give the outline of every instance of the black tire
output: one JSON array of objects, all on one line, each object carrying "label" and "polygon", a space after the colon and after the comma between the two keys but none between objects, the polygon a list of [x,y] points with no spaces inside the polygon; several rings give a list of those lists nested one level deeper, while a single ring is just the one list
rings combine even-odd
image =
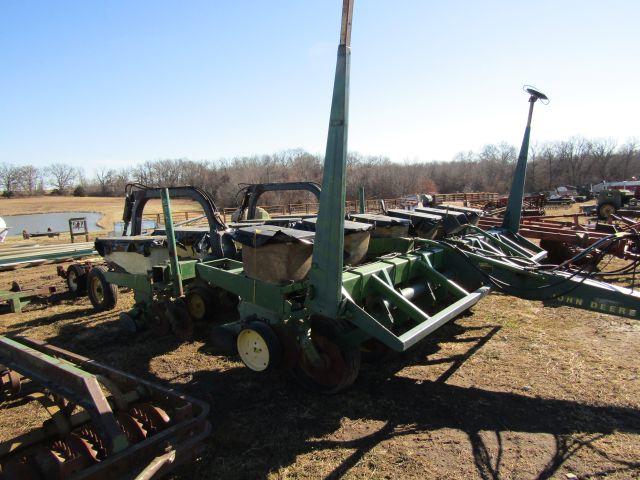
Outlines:
[{"label": "black tire", "polygon": [[208,347],[214,355],[233,356],[237,354],[237,346],[236,344],[237,334],[229,328],[223,325],[217,325],[212,328],[209,337]]},{"label": "black tire", "polygon": [[299,360],[292,370],[293,377],[302,387],[311,391],[324,394],[334,394],[342,391],[352,385],[358,376],[361,364],[361,352],[359,346],[342,346],[332,340],[349,329],[349,324],[343,320],[320,317],[313,317],[311,323],[311,336],[317,351],[327,360],[327,366],[323,368],[315,368],[305,357],[304,352],[301,352]]},{"label": "black tire", "polygon": [[194,328],[193,321],[190,316],[186,305],[183,299],[177,299],[176,301],[167,303],[167,309],[169,316],[171,326],[171,330],[181,341],[188,341],[192,340]]},{"label": "black tire", "polygon": [[615,204],[608,202],[602,204],[598,206],[598,218],[604,220],[608,220],[611,214],[616,212],[617,210]]},{"label": "black tire", "polygon": [[109,283],[105,278],[105,274],[108,270],[102,266],[96,266],[91,269],[87,276],[87,280],[86,284],[89,298],[95,310],[100,311],[110,310],[116,307],[118,296],[118,291],[117,286]]},{"label": "black tire", "polygon": [[216,308],[215,300],[216,296],[216,292],[210,288],[201,286],[197,286],[189,290],[186,296],[186,304],[189,314],[193,320],[198,321],[209,320],[212,318]]},{"label": "black tire", "polygon": [[[280,365],[282,358],[283,351],[282,346],[276,334],[270,326],[263,322],[257,320],[248,323],[239,333],[236,340],[236,347],[242,361],[250,370],[262,373],[272,371]],[[257,333],[262,339],[266,348],[268,354],[268,358],[261,360],[265,362],[260,364],[255,361],[258,357],[254,357],[253,366],[247,362],[247,356],[249,353],[245,348],[249,345],[241,345],[242,339],[247,332]],[[252,349],[254,345],[250,345]]]},{"label": "black tire", "polygon": [[71,264],[67,269],[66,274],[66,282],[69,292],[77,296],[81,296],[85,294],[87,290],[87,273],[85,268],[79,265],[75,264]]},{"label": "black tire", "polygon": [[226,313],[233,312],[237,307],[239,298],[220,288],[214,288],[204,285],[197,285],[188,291],[186,297],[186,302],[187,308],[192,319],[196,321],[208,321],[212,322],[217,320]]}]

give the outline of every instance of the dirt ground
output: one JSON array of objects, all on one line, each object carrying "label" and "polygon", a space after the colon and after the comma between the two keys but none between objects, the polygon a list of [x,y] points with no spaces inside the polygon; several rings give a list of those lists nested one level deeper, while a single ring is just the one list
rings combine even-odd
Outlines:
[{"label": "dirt ground", "polygon": [[[207,328],[201,326],[193,343],[182,343],[171,337],[155,337],[150,331],[132,335],[120,328],[118,313],[132,307],[132,293],[121,292],[117,310],[94,314],[87,297],[76,299],[64,293],[63,280],[55,276],[55,264],[0,273],[0,288],[6,288],[17,275],[26,287],[55,282],[63,293],[34,302],[21,314],[0,315],[0,334],[17,334],[47,341],[150,380],[169,385],[210,403],[213,432],[199,461],[180,467],[175,477],[181,479],[395,478],[481,479],[584,478],[640,479],[640,325],[630,320],[563,307],[554,308],[493,293],[474,307],[473,314],[450,323],[406,354],[393,356],[381,363],[364,364],[359,379],[348,392],[327,398],[302,391],[284,373],[256,374],[243,367],[238,359],[212,355],[206,349]],[[0,419],[0,442],[11,438],[17,427],[34,427],[42,418],[15,416],[3,409]]]}]

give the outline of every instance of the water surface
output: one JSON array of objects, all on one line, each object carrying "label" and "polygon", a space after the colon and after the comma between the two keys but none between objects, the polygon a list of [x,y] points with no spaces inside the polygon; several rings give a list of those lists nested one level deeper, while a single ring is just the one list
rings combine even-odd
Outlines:
[{"label": "water surface", "polygon": [[22,231],[25,230],[31,234],[36,233],[46,233],[49,227],[53,232],[69,232],[69,219],[76,218],[86,217],[89,232],[103,230],[97,223],[103,215],[95,212],[57,212],[55,213],[39,213],[20,215],[1,215],[9,228],[9,235],[22,235]]}]

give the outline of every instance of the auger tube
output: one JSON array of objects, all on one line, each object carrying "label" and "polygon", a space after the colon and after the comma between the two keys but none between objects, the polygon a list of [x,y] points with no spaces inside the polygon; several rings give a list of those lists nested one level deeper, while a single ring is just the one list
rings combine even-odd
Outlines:
[{"label": "auger tube", "polygon": [[338,50],[324,168],[312,263],[309,279],[310,286],[307,299],[307,303],[312,313],[332,318],[337,318],[342,296],[342,285],[346,188],[346,169],[349,90],[350,42],[353,0],[343,0],[341,35]]},{"label": "auger tube", "polygon": [[548,100],[547,96],[531,88],[525,89],[530,95],[529,102],[530,102],[527,122],[523,138],[511,187],[507,206],[502,225],[502,228],[512,233],[517,233],[519,229],[524,193],[524,188],[528,155],[531,126],[534,104],[539,99],[544,100]]}]

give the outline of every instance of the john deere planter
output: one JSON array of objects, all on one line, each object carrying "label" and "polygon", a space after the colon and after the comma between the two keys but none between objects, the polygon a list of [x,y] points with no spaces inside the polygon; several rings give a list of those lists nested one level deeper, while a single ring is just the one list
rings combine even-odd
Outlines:
[{"label": "john deere planter", "polygon": [[[350,43],[353,0],[344,0],[318,216],[312,219],[286,218],[279,221],[254,217],[248,202],[232,226],[224,223],[206,193],[189,187],[158,189],[130,187],[124,219],[131,228],[129,237],[96,240],[97,249],[111,265],[108,271],[97,270],[94,277],[101,286],[106,301],[91,297],[97,309],[111,307],[110,284],[134,288],[137,305],[126,319],[139,327],[150,325],[163,332],[172,329],[187,338],[192,320],[233,305],[236,312],[214,328],[214,343],[230,345],[250,369],[260,372],[281,368],[287,369],[302,386],[330,394],[348,387],[357,378],[363,349],[406,351],[445,324],[465,312],[493,290],[516,296],[637,319],[640,315],[640,296],[632,290],[607,284],[597,270],[586,268],[584,258],[600,257],[622,240],[638,240],[633,230],[606,236],[578,255],[560,265],[544,264],[546,252],[519,234],[528,147],[534,105],[548,97],[533,88],[527,89],[529,104],[527,122],[503,223],[484,230],[477,226],[478,212],[453,207],[419,208],[414,211],[392,209],[382,214],[359,213],[346,216],[345,197],[349,93]],[[173,226],[169,197],[190,195],[201,203],[210,227],[196,231]],[[163,198],[165,229],[153,236],[140,236],[140,219],[145,200],[150,197]],[[638,263],[633,261],[619,273],[633,275]]]}]

